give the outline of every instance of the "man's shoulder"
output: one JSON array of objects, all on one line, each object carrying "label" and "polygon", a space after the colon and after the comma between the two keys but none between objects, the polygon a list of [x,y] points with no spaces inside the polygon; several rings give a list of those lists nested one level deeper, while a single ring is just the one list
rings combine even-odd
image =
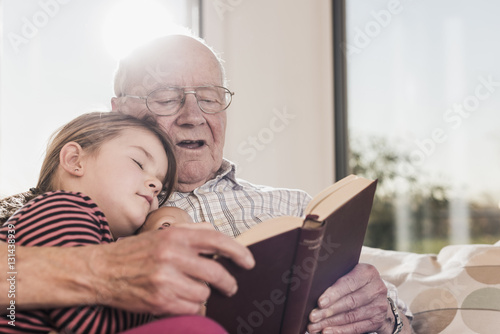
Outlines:
[{"label": "man's shoulder", "polygon": [[255,184],[246,180],[239,178],[237,178],[238,184],[240,185],[244,188],[250,189],[254,189],[256,191],[266,192],[287,193],[291,193],[298,194],[298,195],[306,197],[310,197],[310,195],[305,191],[300,189],[292,188],[280,187],[268,186],[270,185]]},{"label": "man's shoulder", "polygon": [[282,187],[278,187],[260,184],[253,183],[249,181],[236,176],[238,170],[236,164],[226,159],[224,159],[220,170],[225,172],[218,174],[223,177],[231,180],[243,189],[249,189],[257,191],[272,193],[291,193],[298,194],[304,197],[311,197],[308,193],[303,190],[299,189]]},{"label": "man's shoulder", "polygon": [[246,197],[266,203],[274,207],[280,207],[283,205],[292,208],[298,209],[291,214],[301,216],[305,208],[312,198],[306,191],[300,189],[279,187],[272,187],[274,186],[255,184],[242,179],[238,179],[238,183],[240,187],[240,193],[244,193]]}]

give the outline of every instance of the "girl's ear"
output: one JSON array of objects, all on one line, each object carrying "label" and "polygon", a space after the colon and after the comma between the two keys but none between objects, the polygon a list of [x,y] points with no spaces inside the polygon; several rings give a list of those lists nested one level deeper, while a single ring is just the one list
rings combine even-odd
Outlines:
[{"label": "girl's ear", "polygon": [[64,145],[60,152],[59,159],[60,157],[60,165],[65,171],[71,175],[78,176],[84,176],[84,152],[82,148],[78,143],[74,142],[69,142]]}]

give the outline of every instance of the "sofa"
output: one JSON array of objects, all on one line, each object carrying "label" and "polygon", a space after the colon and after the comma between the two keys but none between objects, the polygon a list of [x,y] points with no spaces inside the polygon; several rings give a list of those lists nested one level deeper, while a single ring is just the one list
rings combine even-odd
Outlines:
[{"label": "sofa", "polygon": [[496,334],[500,333],[500,241],[493,245],[454,245],[445,247],[437,254],[420,254],[364,247],[360,261],[374,265],[379,271],[382,277],[397,287],[401,298],[408,304],[414,315],[412,324],[416,333],[428,334],[441,333],[467,333]]}]

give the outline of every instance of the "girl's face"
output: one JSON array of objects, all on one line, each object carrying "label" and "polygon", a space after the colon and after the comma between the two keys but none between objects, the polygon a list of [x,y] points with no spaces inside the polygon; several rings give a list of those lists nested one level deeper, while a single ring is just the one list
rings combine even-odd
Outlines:
[{"label": "girl's face", "polygon": [[161,190],[167,173],[168,163],[167,157],[161,141],[152,133],[144,129],[136,128],[131,128],[122,131],[119,136],[104,143],[95,154],[86,156],[84,160],[85,173],[82,177],[82,192],[92,198],[103,212],[108,220],[114,238],[132,235],[144,222],[148,213],[158,208],[158,200],[157,196]]}]

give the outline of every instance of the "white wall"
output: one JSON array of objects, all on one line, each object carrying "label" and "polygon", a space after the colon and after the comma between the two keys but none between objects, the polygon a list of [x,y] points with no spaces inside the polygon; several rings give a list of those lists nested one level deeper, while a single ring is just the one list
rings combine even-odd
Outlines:
[{"label": "white wall", "polygon": [[95,1],[53,0],[0,0],[0,198],[27,190],[36,185],[39,171],[49,137],[55,130],[75,117],[85,112],[111,109],[110,99],[113,95],[112,80],[120,52],[157,35],[169,33],[172,24],[188,25],[191,17],[187,7],[190,1],[166,0],[117,0]]},{"label": "white wall", "polygon": [[225,63],[230,89],[236,92],[233,102],[228,112],[228,126],[225,150],[225,156],[238,164],[241,177],[255,183],[283,187],[304,189],[313,195],[332,183],[334,178],[333,147],[333,107],[331,2],[324,0],[271,0],[216,0],[203,2],[203,34],[208,43],[221,53]]},{"label": "white wall", "polygon": [[[313,194],[330,184],[333,178],[332,91],[330,0],[268,0],[203,0],[205,31],[207,41],[224,54],[231,89],[236,91],[234,104],[230,107],[226,149],[226,156],[239,164],[244,178],[256,183],[303,189]],[[51,133],[64,123],[84,112],[110,109],[109,100],[112,95],[112,78],[116,62],[106,50],[109,45],[102,37],[113,9],[112,5],[122,1],[85,2],[56,0],[59,5],[48,9],[39,0],[3,1],[0,68],[0,197],[24,191],[35,185],[47,141]],[[24,38],[23,43],[14,47],[8,37],[11,33]],[[139,22],[139,12],[134,12],[134,30],[147,25]],[[27,20],[38,25],[37,31],[30,31],[25,27]],[[139,6],[150,20],[146,1],[141,1]],[[132,44],[131,34],[125,33],[127,44]],[[292,117],[283,121],[276,114]],[[173,4],[177,1],[162,0],[161,3]],[[138,3],[128,1],[126,8]]]}]

